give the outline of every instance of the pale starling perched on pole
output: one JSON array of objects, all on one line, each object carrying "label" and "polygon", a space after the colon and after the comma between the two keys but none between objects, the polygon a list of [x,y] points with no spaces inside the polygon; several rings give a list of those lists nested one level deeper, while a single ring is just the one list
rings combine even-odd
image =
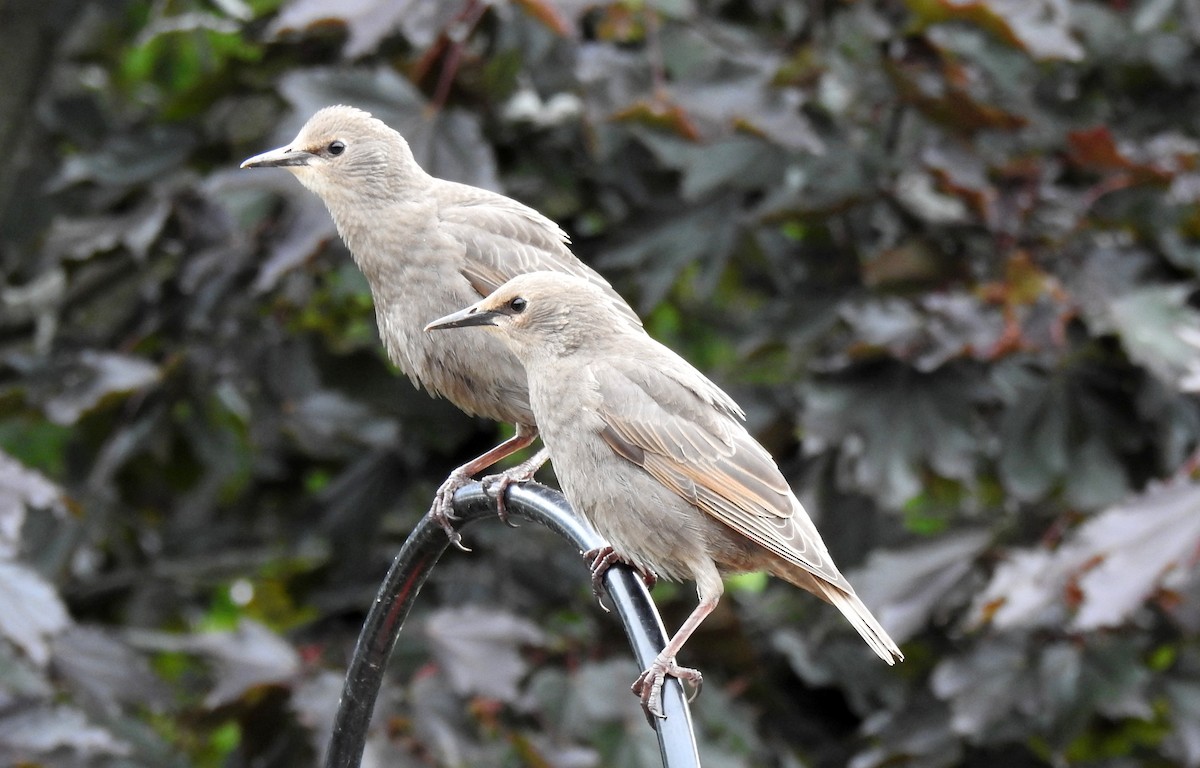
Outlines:
[{"label": "pale starling perched on pole", "polygon": [[[324,201],[340,234],[371,287],[380,335],[390,359],[423,388],[447,399],[467,413],[517,425],[515,436],[452,472],[440,488],[431,511],[459,547],[462,541],[452,525],[452,494],[473,475],[530,444],[538,435],[522,366],[502,343],[485,331],[432,336],[421,331],[429,321],[487,295],[510,278],[526,272],[549,270],[572,274],[595,284],[621,317],[637,324],[636,315],[601,276],[579,261],[567,247],[568,238],[560,227],[528,206],[494,192],[433,177],[420,168],[403,136],[366,112],[348,106],[332,106],[316,112],[290,144],[243,161],[242,168],[282,167],[293,173],[301,183]],[[530,479],[547,458],[542,450],[527,461],[493,478],[503,514],[503,488],[510,482]]]},{"label": "pale starling perched on pole", "polygon": [[651,338],[593,283],[573,276],[545,272],[517,276],[482,301],[430,324],[428,330],[484,325],[513,350],[528,372],[532,408],[564,492],[571,504],[611,544],[611,552],[590,552],[595,575],[617,558],[644,573],[696,581],[700,603],[633,687],[648,713],[661,717],[661,687],[667,674],[699,686],[700,672],[677,665],[676,656],[691,634],[715,607],[723,591],[722,573],[764,570],[836,605],[876,654],[889,664],[904,656],[838,570],[813,523],[767,451],[745,430],[741,408],[722,390],[675,353]]}]

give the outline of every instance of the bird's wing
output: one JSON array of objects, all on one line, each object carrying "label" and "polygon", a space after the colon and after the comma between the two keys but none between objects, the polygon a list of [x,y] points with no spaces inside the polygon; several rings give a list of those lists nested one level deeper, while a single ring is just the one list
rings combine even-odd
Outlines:
[{"label": "bird's wing", "polygon": [[533,209],[507,197],[463,185],[454,185],[457,192],[452,201],[440,207],[442,229],[463,244],[465,251],[462,273],[482,298],[512,278],[525,273],[539,271],[556,271],[582,277],[599,286],[616,301],[619,308],[640,326],[641,321],[603,277],[577,259],[567,246],[569,239],[559,226]]},{"label": "bird's wing", "polygon": [[665,358],[653,365],[636,364],[627,358],[593,370],[601,397],[600,414],[605,424],[601,436],[614,452],[645,470],[677,495],[774,554],[847,591],[853,590],[834,564],[818,532],[767,451],[755,441],[735,417],[740,416],[729,397],[691,366]]}]

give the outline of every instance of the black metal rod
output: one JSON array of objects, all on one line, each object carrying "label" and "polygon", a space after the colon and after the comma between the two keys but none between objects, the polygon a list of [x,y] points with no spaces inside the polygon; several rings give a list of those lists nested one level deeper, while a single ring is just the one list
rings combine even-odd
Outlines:
[{"label": "black metal rod", "polygon": [[[450,542],[442,529],[427,518],[421,519],[396,556],[367,617],[349,667],[324,764],[326,768],[359,768],[364,748],[367,731],[389,657],[418,593]],[[668,640],[660,617],[641,578],[631,569],[619,564],[606,572],[605,582],[611,601],[622,621],[639,666],[647,668]],[[509,514],[547,526],[582,552],[606,544],[594,530],[575,515],[561,493],[537,484],[510,485],[506,501]],[[692,768],[700,765],[690,712],[683,688],[676,679],[668,677],[662,691],[665,719],[654,722],[665,768]],[[460,489],[453,500],[460,528],[496,514],[495,505],[477,482]]]}]

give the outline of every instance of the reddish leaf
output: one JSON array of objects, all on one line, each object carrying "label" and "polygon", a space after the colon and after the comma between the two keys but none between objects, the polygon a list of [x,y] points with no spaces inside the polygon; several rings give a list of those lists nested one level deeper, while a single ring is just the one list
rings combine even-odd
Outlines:
[{"label": "reddish leaf", "polygon": [[988,3],[981,0],[965,2],[956,2],[952,0],[907,0],[907,5],[917,18],[919,27],[923,28],[930,25],[952,21],[958,21],[972,24],[986,31],[1009,45],[1025,50],[1025,46],[1009,24],[992,10]]},{"label": "reddish leaf", "polygon": [[346,29],[347,39],[342,53],[345,59],[356,59],[375,50],[384,39],[399,30],[415,47],[422,48],[431,45],[437,36],[450,22],[457,10],[457,3],[421,3],[410,0],[359,0],[355,2],[332,4],[319,0],[294,0],[284,6],[267,30],[269,36],[279,38],[294,32],[341,25]]},{"label": "reddish leaf", "polygon": [[683,108],[675,104],[668,104],[661,100],[648,101],[643,99],[620,111],[612,116],[615,121],[638,122],[657,128],[669,131],[693,141],[699,141],[702,135]]},{"label": "reddish leaf", "polygon": [[907,4],[917,18],[917,26],[921,29],[931,25],[948,22],[961,22],[975,25],[1001,41],[1027,53],[1039,60],[1056,59],[1076,61],[1083,57],[1084,51],[1077,41],[1072,37],[1068,28],[1069,15],[1054,4],[1029,0],[907,0]]},{"label": "reddish leaf", "polygon": [[[938,52],[938,67],[931,67],[927,59],[915,60],[885,60],[883,65],[903,101],[910,103],[931,119],[949,130],[970,135],[983,130],[1013,131],[1028,124],[1028,118],[977,100],[966,88],[967,77],[963,66]],[[942,87],[932,90],[929,85],[931,78],[942,83]]]},{"label": "reddish leaf", "polygon": [[646,33],[643,15],[635,10],[622,3],[616,3],[605,7],[596,25],[596,35],[599,40],[617,43],[629,43],[642,40]]},{"label": "reddish leaf", "polygon": [[1132,168],[1133,164],[1123,155],[1117,147],[1108,128],[1104,126],[1097,126],[1096,128],[1073,131],[1068,134],[1068,142],[1070,149],[1071,159],[1077,164],[1084,167],[1107,170]]},{"label": "reddish leaf", "polygon": [[536,19],[553,32],[562,37],[571,38],[575,37],[575,29],[560,12],[555,5],[545,0],[515,0],[516,5],[520,7],[530,16]]},{"label": "reddish leaf", "polygon": [[1118,146],[1106,125],[1068,133],[1069,156],[1072,162],[1082,168],[1098,172],[1125,172],[1110,178],[1090,195],[1093,200],[1108,192],[1135,184],[1151,182],[1168,183],[1174,175],[1173,170],[1162,167],[1152,162],[1140,161],[1132,158]]}]

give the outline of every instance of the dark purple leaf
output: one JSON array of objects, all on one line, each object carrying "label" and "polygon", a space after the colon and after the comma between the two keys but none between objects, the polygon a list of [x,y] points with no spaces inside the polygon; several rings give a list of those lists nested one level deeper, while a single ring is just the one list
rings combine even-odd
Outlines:
[{"label": "dark purple leaf", "polygon": [[947,478],[967,480],[973,477],[981,449],[976,433],[978,426],[974,403],[980,394],[980,383],[959,370],[944,370],[925,375],[900,366],[889,366],[870,375],[825,380],[813,386],[808,395],[804,415],[805,448],[810,454],[836,448],[852,487],[872,494],[884,505],[897,510],[921,491],[923,474],[930,469]]},{"label": "dark purple leaf", "polygon": [[207,183],[209,190],[235,214],[259,207],[261,198],[268,195],[285,199],[287,203],[287,210],[280,227],[281,233],[269,239],[266,245],[268,255],[259,268],[253,288],[260,293],[274,289],[282,275],[300,266],[316,255],[324,244],[337,238],[335,226],[320,199],[306,190],[287,173],[249,172],[232,170],[212,175]]},{"label": "dark purple leaf", "polygon": [[300,657],[295,648],[279,636],[260,624],[248,619],[242,619],[234,631],[180,635],[146,631],[129,634],[131,643],[143,649],[195,654],[211,662],[215,673],[215,683],[205,698],[205,706],[212,708],[231,703],[256,686],[272,684],[291,684],[300,668]]},{"label": "dark purple leaf", "polygon": [[1025,649],[1019,644],[1007,638],[989,638],[966,655],[947,658],[938,663],[930,678],[931,690],[940,698],[948,702],[952,711],[951,726],[956,733],[978,740],[984,740],[997,723],[1006,719],[1014,709],[1022,705],[1035,683],[1034,672],[1027,667]]},{"label": "dark purple leaf", "polygon": [[528,666],[521,654],[522,647],[542,645],[547,638],[536,624],[508,612],[473,606],[437,610],[426,622],[425,634],[454,690],[463,695],[478,695],[511,703],[517,700],[518,684],[528,671]]},{"label": "dark purple leaf", "polygon": [[1109,308],[1111,322],[1128,354],[1135,361],[1157,375],[1168,385],[1186,389],[1200,361],[1200,349],[1194,341],[1200,338],[1200,314],[1188,305],[1188,298],[1195,288],[1190,285],[1149,286],[1134,290],[1114,300]]},{"label": "dark purple leaf", "polygon": [[1127,624],[1159,587],[1168,572],[1195,570],[1200,552],[1200,485],[1178,481],[1152,488],[1144,494],[1096,515],[1070,534],[1056,550],[1041,548],[1014,551],[998,569],[986,589],[977,596],[972,613],[976,622],[988,621],[1000,628],[1061,625],[1071,610],[1075,608],[1071,626],[1079,632]]},{"label": "dark purple leaf", "polygon": [[85,181],[105,186],[121,187],[152,182],[178,167],[191,152],[196,141],[191,131],[177,126],[153,125],[141,131],[114,135],[95,152],[68,156],[51,186],[51,190],[60,190]]},{"label": "dark purple leaf", "polygon": [[171,700],[165,683],[153,673],[146,658],[113,633],[94,626],[70,626],[52,641],[53,668],[83,699],[114,715],[120,705],[148,707],[161,712]]},{"label": "dark purple leaf", "polygon": [[72,425],[111,395],[125,394],[146,388],[160,380],[161,372],[157,366],[143,359],[121,354],[88,350],[79,354],[77,361],[77,368],[64,376],[55,392],[48,393],[43,406],[47,417],[56,424]]},{"label": "dark purple leaf", "polygon": [[964,579],[975,567],[977,557],[990,542],[992,536],[984,530],[953,534],[930,543],[903,550],[873,552],[862,567],[847,575],[860,596],[896,642],[902,644],[922,630],[938,612],[944,613],[961,604],[962,596],[955,600],[949,599],[953,593],[962,589]]},{"label": "dark purple leaf", "polygon": [[0,718],[0,761],[10,765],[25,764],[35,760],[39,762],[57,750],[67,750],[75,755],[85,758],[107,755],[128,755],[129,747],[107,730],[91,723],[81,711],[65,706],[31,708],[12,712]]},{"label": "dark purple leaf", "polygon": [[[609,118],[651,95],[652,78],[644,56],[612,46],[595,43],[582,43],[578,49],[575,76],[582,90],[585,113],[598,130]],[[602,149],[601,158],[609,154]]]},{"label": "dark purple leaf", "polygon": [[363,448],[379,448],[394,445],[400,433],[400,426],[393,420],[380,417],[365,405],[336,392],[322,391],[313,393],[296,403],[288,412],[285,427],[307,455],[325,459],[339,458],[348,459],[359,455]]},{"label": "dark purple leaf", "polygon": [[744,136],[736,136],[706,144],[699,144],[660,132],[638,130],[639,137],[655,154],[665,167],[678,170],[682,173],[681,194],[686,201],[699,201],[719,189],[760,189],[768,187],[779,180],[785,159],[780,151],[760,139]]},{"label": "dark purple leaf", "polygon": [[415,48],[428,48],[461,8],[453,2],[433,3],[417,0],[346,0],[333,6],[322,0],[290,0],[281,10],[268,28],[267,33],[277,38],[292,32],[326,24],[337,24],[345,27],[348,35],[342,54],[345,59],[356,59],[375,50],[383,39],[397,31],[401,31]]},{"label": "dark purple leaf", "polygon": [[659,303],[684,270],[695,264],[703,264],[709,274],[718,274],[735,246],[736,230],[728,225],[734,201],[727,196],[675,215],[661,217],[646,230],[632,232],[629,241],[608,251],[599,261],[602,267],[611,269],[634,268],[638,270],[640,293],[637,306],[643,311],[648,311]]},{"label": "dark purple leaf", "polygon": [[1134,417],[1117,381],[1087,366],[1046,376],[1024,361],[1014,360],[1012,365],[993,368],[993,382],[1007,406],[1000,427],[1001,448],[999,459],[1000,477],[1009,493],[1020,500],[1040,499],[1061,483],[1068,502],[1083,509],[1096,509],[1115,502],[1129,492],[1129,479],[1121,457],[1136,448],[1129,439],[1129,427]]},{"label": "dark purple leaf", "polygon": [[52,657],[49,642],[71,624],[71,619],[55,588],[36,572],[18,563],[0,561],[0,636],[20,647],[35,664],[44,665]]},{"label": "dark purple leaf", "polygon": [[83,260],[123,245],[140,261],[144,260],[150,247],[159,235],[170,213],[170,207],[165,201],[148,198],[142,205],[126,213],[74,219],[57,219],[47,235],[46,250],[49,254],[72,260]]},{"label": "dark purple leaf", "polygon": [[848,764],[848,768],[888,768],[899,761],[913,768],[948,768],[961,764],[964,747],[960,736],[950,728],[950,719],[943,703],[934,699],[926,693],[926,699],[906,706],[881,713],[864,724],[864,733],[879,744],[858,753]]},{"label": "dark purple leaf", "polygon": [[1036,59],[1078,61],[1084,57],[1084,49],[1074,38],[1070,31],[1071,16],[1068,4],[1054,0],[908,0],[908,5],[926,25],[950,21],[962,21],[972,23],[989,32],[999,39],[1022,49]]},{"label": "dark purple leaf", "polygon": [[956,358],[993,359],[1005,332],[1005,319],[1000,309],[964,292],[942,293],[930,292],[916,301],[890,296],[843,304],[837,313],[849,327],[849,334],[842,344],[844,348],[826,361],[828,366],[845,367],[864,355],[864,348],[884,348],[894,358],[911,363],[921,372],[931,372]]},{"label": "dark purple leaf", "polygon": [[17,556],[21,544],[22,532],[28,508],[50,510],[61,516],[65,513],[64,497],[60,488],[46,478],[42,473],[26,467],[0,449],[0,559],[11,560]]}]

